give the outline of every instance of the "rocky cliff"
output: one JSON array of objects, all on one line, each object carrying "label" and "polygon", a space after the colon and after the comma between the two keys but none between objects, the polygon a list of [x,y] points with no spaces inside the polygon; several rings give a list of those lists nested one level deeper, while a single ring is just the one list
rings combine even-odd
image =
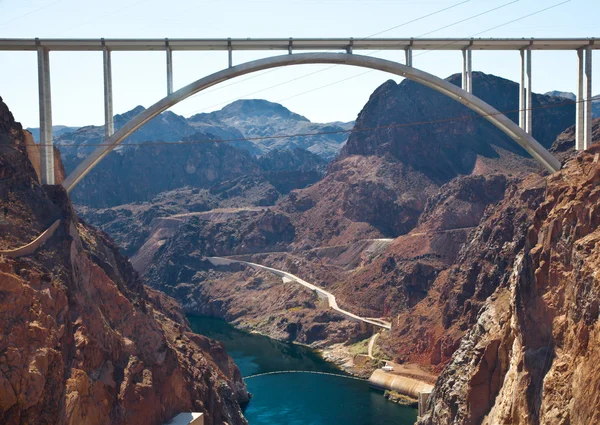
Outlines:
[{"label": "rocky cliff", "polygon": [[[600,200],[600,147],[595,146],[569,160],[561,171],[547,178],[540,202],[536,208],[520,208],[525,217],[507,227],[497,227],[496,243],[483,247],[479,256],[499,265],[485,273],[477,272],[489,298],[481,297],[472,317],[473,326],[466,334],[439,379],[428,405],[429,411],[419,424],[590,424],[600,422],[600,399],[597,390],[600,386],[598,338],[598,302],[600,290],[596,273],[600,259],[600,237],[598,215]],[[516,206],[533,197],[520,195],[514,202]],[[493,271],[496,276],[488,285],[484,284]],[[508,262],[499,257],[509,252]],[[450,302],[456,310],[456,302]]]},{"label": "rocky cliff", "polygon": [[7,424],[162,424],[179,412],[198,411],[206,414],[208,424],[246,424],[238,404],[249,399],[239,371],[221,344],[190,332],[183,313],[173,300],[144,286],[138,275],[107,236],[81,222],[74,213],[67,195],[60,186],[41,186],[27,154],[23,130],[0,99],[0,247],[9,248],[23,245],[56,220],[61,218],[61,225],[49,241],[33,255],[20,258],[0,257],[0,422]]}]

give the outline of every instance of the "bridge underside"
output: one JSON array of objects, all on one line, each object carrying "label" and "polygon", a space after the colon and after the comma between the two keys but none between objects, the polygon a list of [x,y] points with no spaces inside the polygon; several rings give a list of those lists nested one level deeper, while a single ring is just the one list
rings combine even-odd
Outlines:
[{"label": "bridge underside", "polygon": [[243,75],[263,70],[279,67],[306,64],[334,64],[355,66],[387,72],[421,83],[461,103],[488,120],[514,140],[548,171],[553,172],[560,170],[560,162],[522,128],[490,105],[468,92],[440,78],[410,66],[378,58],[347,53],[302,53],[304,54],[283,55],[261,59],[230,67],[198,80],[170,94],[153,105],[134,118],[115,133],[106,138],[105,145],[99,147],[82,162],[67,178],[63,183],[68,192],[109,153],[135,131],[153,118],[174,105],[201,91],[220,83]]}]

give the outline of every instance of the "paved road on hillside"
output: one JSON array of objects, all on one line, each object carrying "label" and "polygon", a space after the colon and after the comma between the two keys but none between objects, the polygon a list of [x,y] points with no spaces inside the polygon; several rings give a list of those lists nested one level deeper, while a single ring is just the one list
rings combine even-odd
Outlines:
[{"label": "paved road on hillside", "polygon": [[234,263],[238,263],[245,264],[256,269],[268,271],[289,281],[294,281],[302,285],[311,290],[316,291],[319,296],[328,300],[329,306],[330,308],[351,319],[389,330],[391,329],[391,323],[388,322],[382,319],[374,318],[364,318],[342,309],[338,305],[335,296],[329,292],[306,281],[290,273],[255,263],[230,259],[221,257],[206,257],[213,265],[228,265]]}]

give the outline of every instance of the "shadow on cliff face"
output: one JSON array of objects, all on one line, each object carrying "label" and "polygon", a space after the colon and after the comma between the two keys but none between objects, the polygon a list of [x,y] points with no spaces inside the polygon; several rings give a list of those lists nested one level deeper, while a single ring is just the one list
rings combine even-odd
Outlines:
[{"label": "shadow on cliff face", "polygon": [[6,105],[0,101],[0,192],[9,195],[0,199],[0,211],[6,212],[0,221],[0,246],[10,248],[23,246],[53,221],[60,218],[61,224],[51,238],[32,255],[19,258],[0,258],[0,422],[9,425],[32,423],[111,425],[162,424],[181,411],[205,412],[207,425],[226,423],[246,425],[238,402],[248,401],[248,395],[239,371],[221,344],[190,332],[185,316],[174,300],[145,286],[129,262],[121,256],[117,247],[105,234],[80,222],[62,186],[41,186],[29,158],[21,125],[15,122]]}]

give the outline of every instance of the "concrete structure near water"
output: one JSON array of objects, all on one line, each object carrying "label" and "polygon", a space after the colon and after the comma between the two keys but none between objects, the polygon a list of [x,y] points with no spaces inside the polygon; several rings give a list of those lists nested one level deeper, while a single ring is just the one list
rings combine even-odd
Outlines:
[{"label": "concrete structure near water", "polygon": [[390,390],[417,400],[418,402],[418,416],[422,416],[426,410],[426,404],[430,394],[433,390],[433,386],[425,382],[408,377],[391,373],[381,369],[378,369],[374,371],[369,379],[369,384],[373,387],[382,390]]},{"label": "concrete structure near water", "polygon": [[164,425],[204,425],[204,414],[196,412],[186,412],[178,415]]},{"label": "concrete structure near water", "polygon": [[425,382],[411,378],[387,372],[381,369],[376,369],[368,380],[371,386],[384,390],[392,390],[415,399],[418,399],[420,393],[425,393],[433,391],[433,386]]}]

